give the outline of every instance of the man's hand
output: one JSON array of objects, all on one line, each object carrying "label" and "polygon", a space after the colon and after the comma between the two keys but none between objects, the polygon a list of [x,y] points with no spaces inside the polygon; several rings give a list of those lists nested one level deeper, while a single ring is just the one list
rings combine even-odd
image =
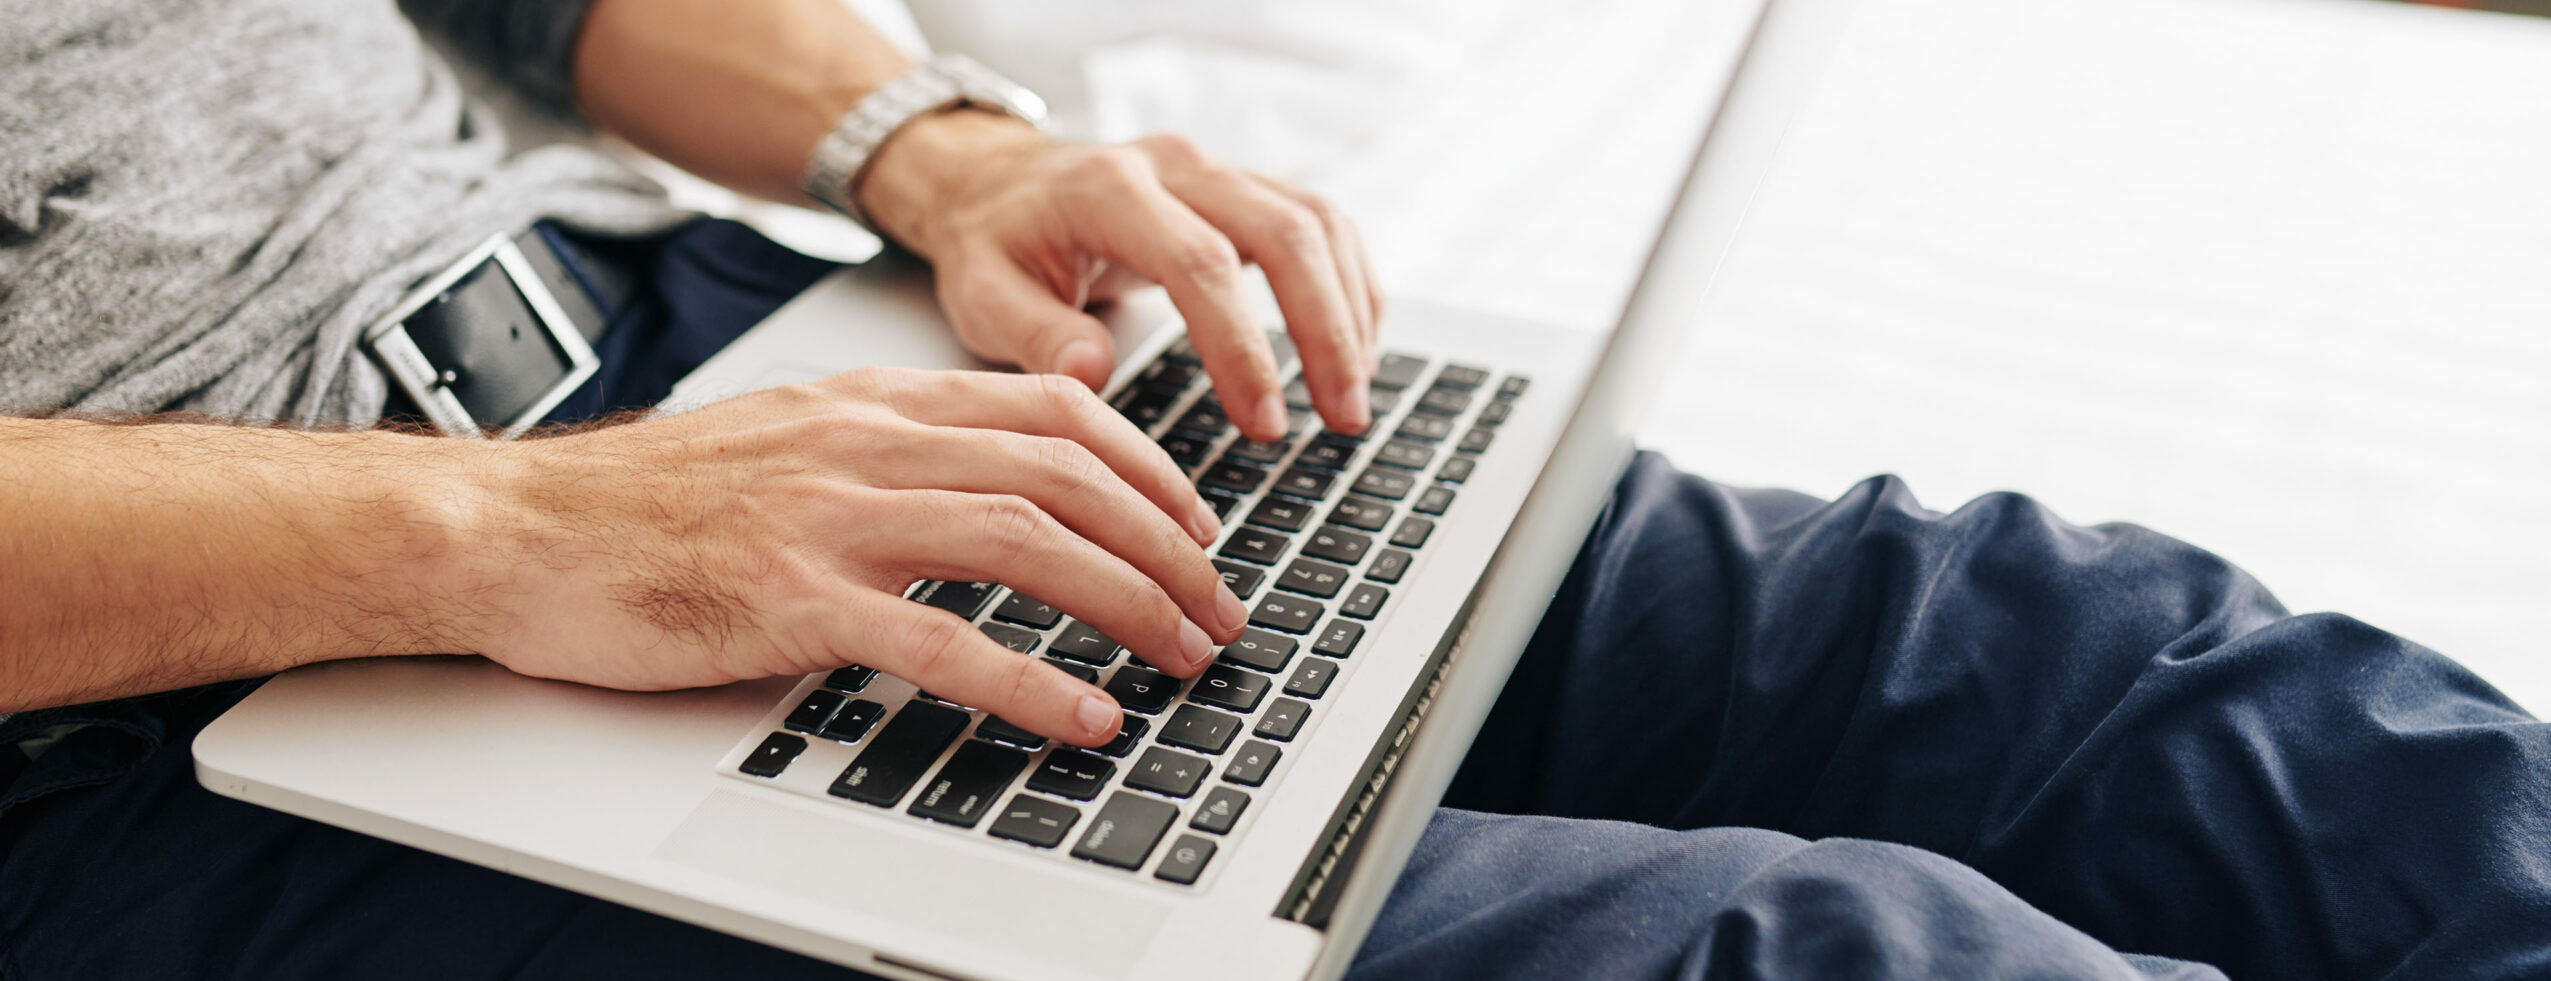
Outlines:
[{"label": "man's hand", "polygon": [[1110,334],[1083,308],[1140,280],[1164,285],[1235,424],[1256,439],[1277,439],[1287,426],[1273,358],[1240,284],[1242,260],[1263,268],[1300,353],[1312,399],[1331,429],[1359,433],[1370,421],[1367,386],[1373,369],[1382,301],[1354,224],[1320,197],[1210,158],[1182,138],[1163,134],[1118,147],[1053,143],[1023,124],[985,112],[961,111],[920,119],[888,141],[860,190],[863,204],[887,232],[934,263],[942,305],[965,344],[987,358],[1102,385],[1116,362]]},{"label": "man's hand", "polygon": [[752,394],[696,412],[513,446],[498,513],[512,514],[510,575],[477,595],[497,598],[502,613],[473,648],[519,672],[632,690],[683,687],[865,664],[1066,743],[1097,746],[1115,734],[1122,712],[1106,694],[1035,658],[1011,652],[954,615],[900,598],[915,580],[1000,581],[1088,623],[1162,670],[1184,677],[1203,669],[1215,644],[1236,639],[1248,614],[1200,549],[1220,528],[1173,461],[1079,383],[1053,376],[864,369],[814,384]]}]

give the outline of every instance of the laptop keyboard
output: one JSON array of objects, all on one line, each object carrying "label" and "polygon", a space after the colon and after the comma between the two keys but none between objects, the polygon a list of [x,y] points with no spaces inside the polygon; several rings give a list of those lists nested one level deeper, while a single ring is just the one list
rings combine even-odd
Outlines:
[{"label": "laptop keyboard", "polygon": [[1513,408],[1529,387],[1528,378],[1396,352],[1384,355],[1372,383],[1373,427],[1362,437],[1321,431],[1286,337],[1269,333],[1284,372],[1291,425],[1285,439],[1262,443],[1241,439],[1223,412],[1192,348],[1182,341],[1151,362],[1110,404],[1156,440],[1189,474],[1226,525],[1212,561],[1251,610],[1248,628],[1200,676],[1185,682],[1140,664],[1108,637],[1033,598],[989,583],[928,582],[912,598],[968,619],[994,640],[1104,688],[1127,712],[1119,737],[1094,751],[1056,744],[999,719],[921,691],[895,707],[865,696],[879,673],[858,665],[832,671],[788,709],[781,728],[762,737],[737,768],[747,777],[778,777],[817,739],[855,746],[858,755],[827,787],[829,795],[961,829],[1186,886],[1202,878],[1220,844],[1240,832],[1252,798],[1275,780],[1287,746],[1309,732],[1373,622],[1382,617]]}]

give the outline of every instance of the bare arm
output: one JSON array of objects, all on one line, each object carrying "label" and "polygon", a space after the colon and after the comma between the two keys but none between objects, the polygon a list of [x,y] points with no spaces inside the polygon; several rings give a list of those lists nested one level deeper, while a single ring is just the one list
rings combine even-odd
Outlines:
[{"label": "bare arm", "polygon": [[379,433],[316,433],[200,425],[127,425],[0,418],[0,711],[64,704],[257,675],[328,657],[459,649],[459,636],[483,626],[486,614],[469,600],[485,586],[467,575],[478,515],[465,488],[498,464],[490,444]]},{"label": "bare arm", "polygon": [[1173,461],[1077,382],[1050,376],[872,370],[742,397],[703,410],[564,436],[507,443],[422,438],[379,432],[324,434],[211,426],[0,419],[0,712],[159,690],[343,657],[440,652],[482,653],[521,673],[630,689],[687,687],[858,664],[877,667],[1065,742],[1093,746],[1115,735],[1120,709],[1101,691],[1035,658],[1015,655],[955,616],[900,599],[918,578],[1006,582],[1096,627],[1163,671],[1192,677],[1247,617],[1200,548],[1219,528]]}]

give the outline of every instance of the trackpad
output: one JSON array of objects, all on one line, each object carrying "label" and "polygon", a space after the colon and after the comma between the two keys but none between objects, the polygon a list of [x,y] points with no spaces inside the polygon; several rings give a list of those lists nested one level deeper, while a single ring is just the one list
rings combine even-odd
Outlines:
[{"label": "trackpad", "polygon": [[844,822],[734,792],[715,791],[657,848],[657,857],[793,896],[814,904],[896,921],[1054,967],[1107,976],[1126,975],[1143,956],[1168,913],[1166,904],[1112,892],[1099,902],[1085,883],[973,852],[989,843],[949,839],[945,848],[917,847],[907,835],[862,836]]}]

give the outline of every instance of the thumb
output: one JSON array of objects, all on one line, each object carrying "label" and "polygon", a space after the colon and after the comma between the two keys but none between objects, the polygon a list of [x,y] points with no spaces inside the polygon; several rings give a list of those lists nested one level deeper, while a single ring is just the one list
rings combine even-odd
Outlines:
[{"label": "thumb", "polygon": [[1078,379],[1095,390],[1103,386],[1116,365],[1113,337],[1101,321],[1067,302],[1014,266],[988,262],[950,286],[957,294],[941,298],[962,341],[979,356],[1036,373],[1062,374]]}]

